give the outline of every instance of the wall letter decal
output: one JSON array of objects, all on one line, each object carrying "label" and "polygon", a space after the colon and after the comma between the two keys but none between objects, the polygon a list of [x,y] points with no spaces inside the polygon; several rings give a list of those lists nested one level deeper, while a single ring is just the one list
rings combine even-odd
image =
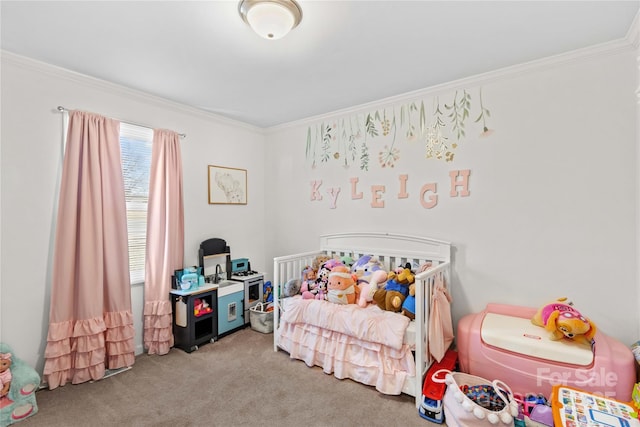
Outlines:
[{"label": "wall letter decal", "polygon": [[336,203],[338,195],[340,191],[340,187],[336,187],[338,188],[330,188],[326,191],[330,196],[331,200],[330,209],[335,209],[336,207]]},{"label": "wall letter decal", "polygon": [[351,198],[354,200],[363,198],[363,194],[362,192],[358,193],[356,187],[359,180],[357,177],[353,177],[355,178],[350,178],[351,186]]},{"label": "wall letter decal", "polygon": [[406,183],[408,179],[408,175],[404,174],[399,176],[400,182],[400,191],[398,194],[398,198],[400,199],[407,198],[410,196],[409,195],[406,191]]},{"label": "wall letter decal", "polygon": [[320,181],[311,181],[312,190],[311,193],[311,201],[318,200],[322,200],[322,196],[319,191],[319,187],[320,187],[322,183],[321,179]]},{"label": "wall letter decal", "polygon": [[372,186],[371,188],[372,194],[372,198],[371,207],[376,208],[384,208],[384,202],[381,198],[385,191],[385,186],[380,185],[378,186]]},{"label": "wall letter decal", "polygon": [[[431,184],[426,184],[421,188],[420,197],[420,201],[422,206],[426,209],[430,209],[436,206],[438,202],[437,189],[437,183],[429,183]],[[429,202],[425,201],[425,195],[429,190],[435,194],[429,196]]]},{"label": "wall letter decal", "polygon": [[[460,192],[460,196],[465,197],[470,195],[468,188],[469,184],[469,180],[470,170],[460,170],[458,171],[454,170],[449,172],[449,175],[451,179],[451,184],[450,197],[458,197],[458,192],[456,188],[459,186],[463,188]],[[461,180],[457,180],[457,176],[461,176]]]}]

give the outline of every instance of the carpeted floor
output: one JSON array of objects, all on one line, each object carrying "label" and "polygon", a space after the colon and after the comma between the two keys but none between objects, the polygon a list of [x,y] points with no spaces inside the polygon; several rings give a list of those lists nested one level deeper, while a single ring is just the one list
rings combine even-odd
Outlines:
[{"label": "carpeted floor", "polygon": [[393,396],[382,395],[373,388],[348,380],[340,380],[316,367],[310,368],[300,361],[290,359],[287,353],[282,351],[274,352],[272,345],[273,335],[260,333],[247,328],[222,338],[214,343],[204,345],[190,355],[175,347],[165,356],[139,355],[132,369],[99,381],[77,385],[70,384],[51,391],[43,390],[37,392],[38,413],[18,423],[20,427],[64,426],[273,426],[438,426],[421,418],[415,409],[413,397],[407,395]]}]

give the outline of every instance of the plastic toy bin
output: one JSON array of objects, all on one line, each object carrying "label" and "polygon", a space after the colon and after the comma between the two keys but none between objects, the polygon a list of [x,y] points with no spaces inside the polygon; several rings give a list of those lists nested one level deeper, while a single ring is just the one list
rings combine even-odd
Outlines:
[{"label": "plastic toy bin", "polygon": [[631,350],[620,342],[600,331],[596,333],[594,350],[569,340],[551,341],[545,329],[531,324],[530,320],[536,312],[535,308],[497,304],[488,304],[484,311],[465,316],[458,321],[457,335],[460,369],[465,372],[486,378],[495,378],[506,381],[516,393],[541,393],[548,398],[554,385],[564,385],[624,401],[630,401],[635,375],[635,361]]}]

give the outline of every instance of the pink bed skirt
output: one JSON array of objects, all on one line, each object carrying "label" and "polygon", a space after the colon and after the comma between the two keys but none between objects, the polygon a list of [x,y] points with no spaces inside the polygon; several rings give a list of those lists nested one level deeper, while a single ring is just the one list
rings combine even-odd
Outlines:
[{"label": "pink bed skirt", "polygon": [[285,321],[281,321],[279,333],[279,347],[288,352],[291,358],[302,360],[309,366],[321,366],[326,374],[331,374],[340,379],[348,378],[367,385],[374,386],[382,394],[400,395],[406,378],[415,376],[415,362],[410,347],[405,345],[399,350],[379,344],[365,341],[337,332],[322,329],[313,325],[303,324],[293,324]]}]

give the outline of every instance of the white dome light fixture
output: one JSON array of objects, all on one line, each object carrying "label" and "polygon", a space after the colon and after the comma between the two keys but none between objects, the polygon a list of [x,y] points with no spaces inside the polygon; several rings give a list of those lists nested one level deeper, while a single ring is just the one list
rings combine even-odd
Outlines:
[{"label": "white dome light fixture", "polygon": [[302,18],[302,10],[299,5],[295,0],[242,0],[239,4],[238,9],[242,18],[257,34],[266,39],[273,40],[282,38],[300,23]]}]

